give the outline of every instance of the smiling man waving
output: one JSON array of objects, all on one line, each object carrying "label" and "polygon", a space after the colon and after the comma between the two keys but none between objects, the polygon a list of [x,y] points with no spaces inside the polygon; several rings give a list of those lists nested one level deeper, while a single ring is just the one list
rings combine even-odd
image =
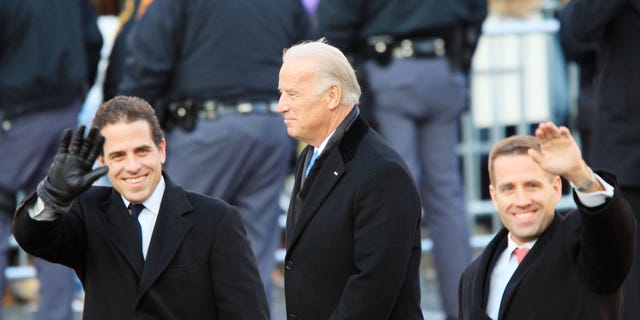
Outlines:
[{"label": "smiling man waving", "polygon": [[[222,201],[186,191],[171,181],[162,169],[166,154],[166,143],[153,109],[147,102],[139,98],[118,96],[104,103],[98,110],[88,135],[84,138],[84,127],[80,127],[72,136],[71,130],[66,131],[61,140],[60,147],[47,176],[39,185],[36,192],[21,202],[14,218],[14,234],[19,244],[30,254],[74,268],[86,292],[83,319],[268,319],[269,311],[253,254],[238,210]],[[91,187],[92,183],[106,172],[113,187]],[[97,157],[102,167],[91,169]]]},{"label": "smiling man waving", "polygon": [[[594,173],[583,160],[579,148],[566,127],[556,127],[552,122],[540,123],[534,136],[513,136],[498,142],[489,155],[490,196],[504,226],[489,244],[484,251],[463,273],[459,291],[461,319],[504,319],[531,320],[538,319],[556,320],[620,319],[623,294],[622,287],[633,259],[636,224],[630,208],[620,192],[613,175],[603,172]],[[577,210],[564,214],[556,213],[554,207],[562,197],[562,176],[572,184]]]}]

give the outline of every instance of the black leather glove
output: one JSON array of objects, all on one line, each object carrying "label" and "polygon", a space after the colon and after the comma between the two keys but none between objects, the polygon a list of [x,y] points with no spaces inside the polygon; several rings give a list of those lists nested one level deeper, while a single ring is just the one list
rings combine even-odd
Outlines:
[{"label": "black leather glove", "polygon": [[67,129],[62,135],[60,141],[60,145],[49,170],[48,175],[37,187],[37,196],[49,207],[60,213],[65,213],[69,210],[74,199],[80,194],[85,191],[99,178],[108,172],[108,167],[104,166],[95,169],[91,169],[97,157],[101,152],[104,141],[104,137],[98,133],[98,128],[92,128],[89,132],[86,138],[84,138],[85,126],[81,125],[75,132],[72,139],[72,129]]}]

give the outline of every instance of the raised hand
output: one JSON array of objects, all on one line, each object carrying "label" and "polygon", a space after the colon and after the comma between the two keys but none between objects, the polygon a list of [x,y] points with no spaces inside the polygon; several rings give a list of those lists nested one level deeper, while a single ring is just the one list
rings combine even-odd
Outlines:
[{"label": "raised hand", "polygon": [[579,147],[573,138],[568,128],[563,126],[559,127],[550,122],[540,123],[534,134],[540,143],[541,152],[531,149],[529,150],[529,154],[540,166],[543,169],[554,174],[562,176],[573,183],[578,186],[583,185],[593,179],[593,174],[583,159]]},{"label": "raised hand", "polygon": [[69,210],[74,199],[80,194],[88,189],[94,182],[108,171],[108,167],[105,166],[93,169],[93,165],[102,148],[104,141],[104,137],[100,135],[97,128],[92,128],[89,132],[86,138],[84,138],[85,127],[81,124],[72,136],[72,130],[68,129],[62,134],[59,147],[48,173],[48,175],[39,185],[37,189],[38,197],[42,199],[47,206],[60,213],[64,213]]}]

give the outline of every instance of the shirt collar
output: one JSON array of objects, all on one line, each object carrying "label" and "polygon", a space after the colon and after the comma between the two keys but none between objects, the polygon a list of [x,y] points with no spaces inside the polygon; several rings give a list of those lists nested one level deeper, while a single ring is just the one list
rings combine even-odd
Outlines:
[{"label": "shirt collar", "polygon": [[527,242],[521,245],[516,244],[512,237],[511,233],[509,232],[507,239],[508,243],[507,248],[507,252],[513,252],[514,249],[519,248],[525,248],[530,249],[534,246],[537,241],[537,239]]},{"label": "shirt collar", "polygon": [[[153,214],[157,215],[159,211],[161,202],[166,186],[165,182],[164,177],[161,176],[161,178],[156,187],[149,198],[145,202],[144,200],[143,204],[147,210],[148,209]],[[130,201],[122,197],[125,207],[129,207]]]}]

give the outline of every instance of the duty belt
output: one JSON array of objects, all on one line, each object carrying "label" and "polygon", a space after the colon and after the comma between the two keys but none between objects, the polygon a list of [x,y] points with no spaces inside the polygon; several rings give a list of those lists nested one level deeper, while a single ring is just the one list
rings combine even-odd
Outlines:
[{"label": "duty belt", "polygon": [[168,117],[164,127],[171,130],[175,125],[179,126],[186,131],[192,131],[195,127],[197,119],[208,120],[214,120],[222,116],[237,114],[241,115],[250,114],[273,114],[277,113],[278,101],[249,101],[234,103],[224,103],[213,99],[199,100],[188,99],[170,103],[168,107]]},{"label": "duty belt", "polygon": [[205,119],[210,120],[215,119],[221,116],[233,114],[246,114],[255,113],[262,114],[277,113],[277,109],[278,101],[246,102],[242,102],[235,104],[226,104],[220,103],[214,100],[207,100],[203,102],[198,114],[200,119]]},{"label": "duty belt", "polygon": [[398,59],[403,58],[413,58],[440,57],[445,55],[446,51],[445,44],[445,40],[441,38],[417,38],[397,39],[391,36],[385,35],[380,36],[375,36],[368,38],[366,42],[365,57],[374,59],[381,64],[388,64],[392,58]]}]

